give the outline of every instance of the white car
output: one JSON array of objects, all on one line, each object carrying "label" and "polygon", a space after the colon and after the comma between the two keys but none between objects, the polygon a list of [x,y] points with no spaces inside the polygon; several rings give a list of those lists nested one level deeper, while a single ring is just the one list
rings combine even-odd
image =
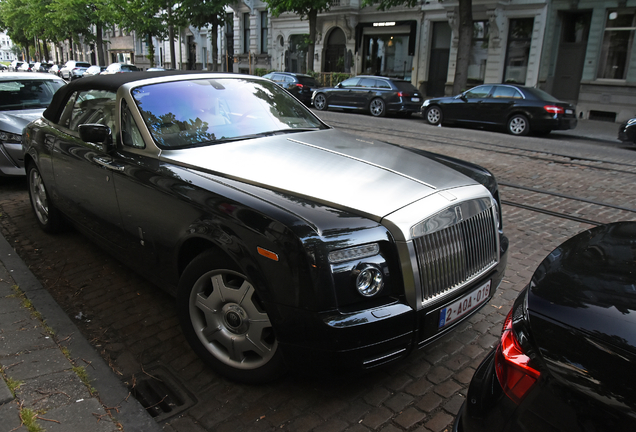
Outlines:
[{"label": "white car", "polygon": [[68,60],[64,66],[60,69],[59,74],[63,79],[70,81],[82,77],[84,73],[91,65],[90,63],[72,60]]}]

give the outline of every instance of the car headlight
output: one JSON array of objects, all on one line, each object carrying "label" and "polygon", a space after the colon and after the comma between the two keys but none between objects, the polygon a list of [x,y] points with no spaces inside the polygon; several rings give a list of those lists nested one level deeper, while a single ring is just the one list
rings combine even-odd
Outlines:
[{"label": "car headlight", "polygon": [[374,267],[369,265],[360,271],[356,279],[356,288],[361,295],[365,297],[372,297],[381,291],[384,285],[384,278],[381,271]]},{"label": "car headlight", "polygon": [[0,140],[1,142],[14,143],[21,143],[22,137],[20,134],[11,133],[3,131],[0,131]]},{"label": "car headlight", "polygon": [[368,257],[373,256],[379,253],[380,248],[378,243],[373,243],[371,244],[365,245],[348,248],[330,252],[328,255],[328,259],[331,264],[335,264],[348,261],[355,260]]},{"label": "car headlight", "polygon": [[634,118],[629,120],[625,123],[628,125],[631,125],[635,123],[636,123],[636,118]]},{"label": "car headlight", "polygon": [[423,103],[422,107],[425,107],[429,105],[430,104],[430,100],[425,100]]}]

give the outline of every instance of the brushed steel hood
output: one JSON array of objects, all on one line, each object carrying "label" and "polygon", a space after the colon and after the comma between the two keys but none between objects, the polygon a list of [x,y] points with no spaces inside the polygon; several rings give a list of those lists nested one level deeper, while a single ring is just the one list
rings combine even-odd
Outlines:
[{"label": "brushed steel hood", "polygon": [[378,221],[387,215],[439,191],[477,184],[475,181],[441,164],[401,148],[377,141],[358,138],[333,129],[320,131],[292,133],[189,149],[162,151],[161,158],[193,169],[308,198],[336,207],[359,212]]}]

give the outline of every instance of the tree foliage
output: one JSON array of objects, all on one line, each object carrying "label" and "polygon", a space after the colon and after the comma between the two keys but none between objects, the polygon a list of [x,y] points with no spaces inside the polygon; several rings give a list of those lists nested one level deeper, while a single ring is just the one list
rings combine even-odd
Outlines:
[{"label": "tree foliage", "polygon": [[226,22],[226,7],[234,3],[234,0],[183,0],[176,12],[182,22],[188,22],[193,26],[200,29],[209,26],[213,26],[209,33],[212,50],[212,66],[214,71],[218,70],[218,65],[217,61],[218,57],[218,27]]},{"label": "tree foliage", "polygon": [[317,14],[329,10],[331,6],[331,0],[264,0],[268,5],[273,15],[278,16],[283,13],[290,12],[297,14],[302,19],[308,19],[309,23],[309,40],[307,57],[308,59],[308,71],[314,71],[314,60],[316,33]]}]

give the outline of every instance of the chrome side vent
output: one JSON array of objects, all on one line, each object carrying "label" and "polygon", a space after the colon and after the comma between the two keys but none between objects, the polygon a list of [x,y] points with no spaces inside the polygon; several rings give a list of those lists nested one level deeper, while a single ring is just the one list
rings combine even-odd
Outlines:
[{"label": "chrome side vent", "polygon": [[494,218],[495,214],[491,207],[465,220],[462,220],[453,225],[415,239],[414,243],[417,257],[422,290],[422,303],[428,303],[461,287],[493,268],[498,262],[499,257],[498,251],[497,231]]}]

